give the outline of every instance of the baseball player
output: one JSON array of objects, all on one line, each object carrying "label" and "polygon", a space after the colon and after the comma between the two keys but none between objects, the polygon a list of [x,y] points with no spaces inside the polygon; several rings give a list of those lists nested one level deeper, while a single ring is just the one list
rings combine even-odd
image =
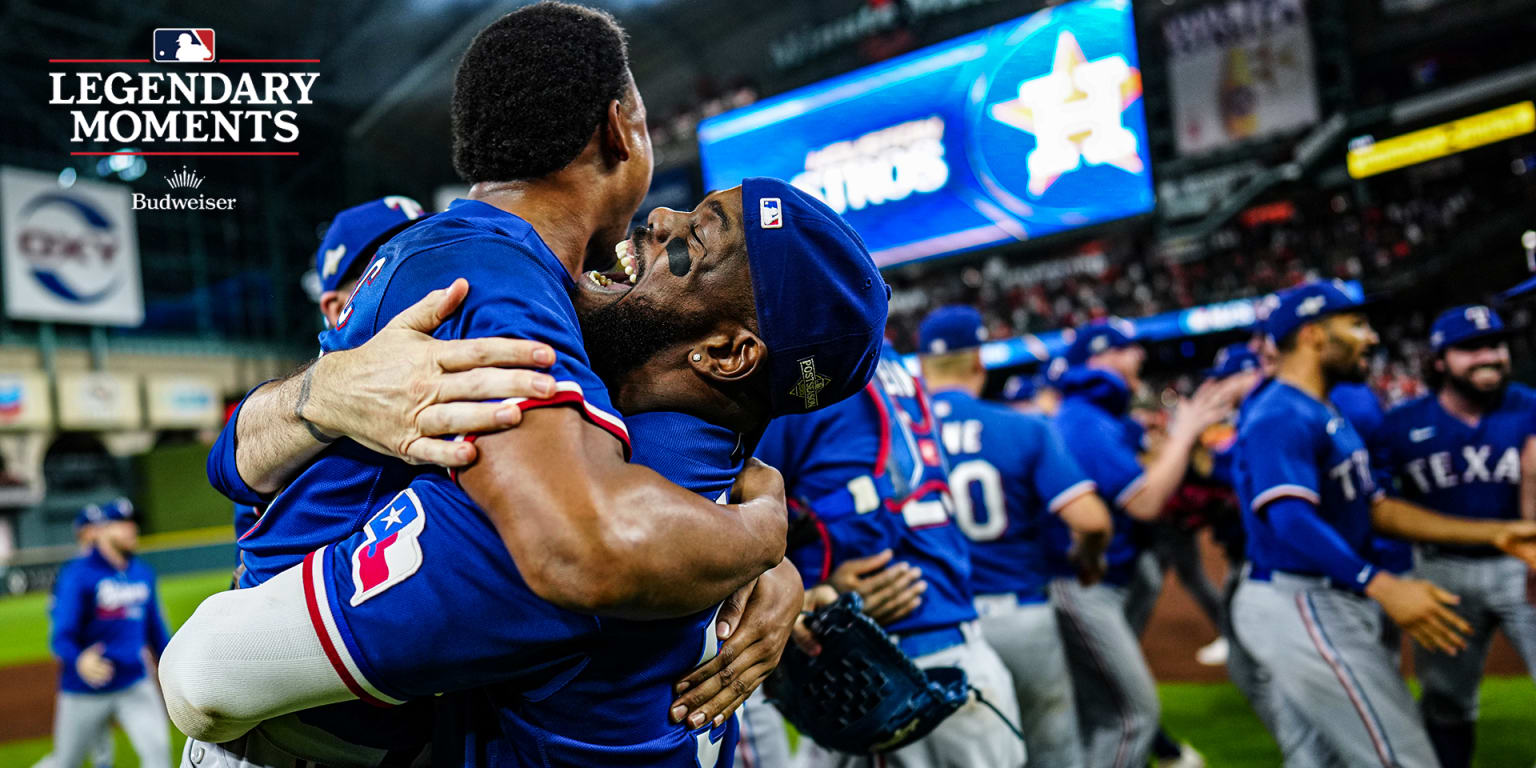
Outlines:
[{"label": "baseball player", "polygon": [[959,667],[980,693],[920,741],[876,758],[836,753],[818,746],[806,748],[808,766],[1018,766],[1024,762],[1024,745],[1011,729],[1018,722],[1017,703],[1007,668],[980,635],[970,582],[969,544],[954,522],[947,480],[947,464],[928,396],[889,346],[864,394],[809,414],[782,417],[770,424],[756,455],[783,472],[788,493],[810,517],[819,536],[806,546],[791,548],[790,555],[809,586],[827,580],[841,563],[891,550],[894,559],[918,569],[927,588],[912,611],[884,625],[900,647],[920,668]]},{"label": "baseball player", "polygon": [[[1474,305],[1452,308],[1437,316],[1430,333],[1433,393],[1399,405],[1387,414],[1373,444],[1373,459],[1395,493],[1446,515],[1485,520],[1520,520],[1521,451],[1536,425],[1536,392],[1511,383],[1507,331],[1498,313],[1486,306]],[[1453,610],[1471,627],[1464,652],[1452,656],[1414,647],[1416,671],[1421,682],[1424,722],[1442,768],[1465,768],[1470,765],[1478,707],[1478,689],[1493,631],[1501,627],[1530,670],[1536,670],[1536,608],[1525,598],[1525,564],[1492,547],[1463,547],[1421,544],[1415,575],[1439,585],[1461,598]]]},{"label": "baseball player", "polygon": [[1108,768],[1145,765],[1157,727],[1159,710],[1155,685],[1128,617],[1128,587],[1135,573],[1141,547],[1131,533],[1132,520],[1155,521],[1184,477],[1191,451],[1204,429],[1225,417],[1232,397],[1217,386],[1203,386],[1174,412],[1162,450],[1144,467],[1140,462],[1143,431],[1127,414],[1132,393],[1137,388],[1144,354],[1129,323],[1119,319],[1080,327],[1066,357],[1070,367],[1060,378],[1064,398],[1056,422],[1068,450],[1111,506],[1114,533],[1107,551],[1107,572],[1102,582],[1087,586],[1078,581],[1074,568],[1063,557],[1052,560],[1051,597],[1060,622],[1076,698],[1086,764]]},{"label": "baseball player", "polygon": [[134,555],[138,544],[132,504],[121,497],[105,504],[85,506],[75,520],[76,529],[89,529],[90,550],[64,565],[55,584],[50,647],[61,663],[59,693],[55,716],[53,758],[55,766],[76,766],[98,746],[114,719],[125,730],[145,768],[169,765],[168,723],[164,704],[149,671],[152,660],[158,660],[170,637],[159,604],[153,571]]},{"label": "baseball player", "polygon": [[[300,576],[281,574],[262,587],[215,598],[178,634],[166,675],[203,667],[204,653],[224,653],[212,633],[267,623],[258,607],[284,596],[293,607],[316,594],[316,645],[336,647],[331,676],[283,672],[283,685],[240,677],[168,682],[179,722],[210,739],[237,734],[257,721],[317,702],[316,685],[328,696],[391,702],[490,683],[508,683],[533,703],[491,703],[505,738],[492,749],[476,738],[459,743],[471,756],[542,753],[559,764],[611,764],[621,752],[635,764],[671,765],[681,750],[730,762],[735,722],[721,714],[712,723],[702,716],[685,702],[714,670],[687,677],[685,696],[674,703],[670,685],[713,654],[714,605],[682,611],[683,619],[638,623],[579,614],[540,599],[522,552],[509,558],[493,527],[445,476],[418,476],[405,492],[371,515],[362,532],[307,558]],[[646,425],[654,440],[636,455],[713,499],[723,497],[742,468],[749,439],[772,415],[822,407],[858,391],[872,374],[885,314],[885,288],[856,234],[822,204],[778,180],[749,179],[742,187],[713,194],[689,214],[660,209],[631,242],[638,276],[634,286],[616,291],[589,279],[578,297],[588,344],[625,332],[631,349],[653,350],[611,382],[622,409],[643,412],[627,421]],[[772,668],[800,602],[799,575],[783,564],[795,592],[774,649],[761,662],[744,653],[726,679],[754,681]],[[634,328],[658,328],[662,303],[673,316],[694,312],[714,315],[703,338],[635,334]],[[244,694],[240,706],[261,714],[208,723],[228,711],[203,699],[183,713],[179,701],[233,686],[264,691]],[[379,258],[411,248],[456,217],[487,214],[460,204],[390,243]],[[468,493],[529,515],[530,502],[487,487],[477,472],[494,456],[489,452],[461,478]],[[518,473],[515,496],[557,496],[573,480],[568,456],[565,470],[536,481]],[[247,546],[280,521],[335,512],[281,504],[306,481],[307,470],[281,498]],[[388,279],[383,299],[434,279],[413,275],[409,255]],[[354,318],[380,317],[371,286],[354,299]],[[680,414],[642,413],[668,404],[710,414],[713,425]],[[656,579],[683,593],[698,587],[698,580],[665,572]],[[351,324],[327,344],[357,343],[371,328]],[[432,631],[414,627],[427,600],[442,617]],[[517,621],[500,626],[484,617],[499,600]],[[745,320],[735,285],[748,289],[756,315]],[[612,574],[622,590],[646,575],[631,571]],[[379,564],[379,542],[408,559]],[[671,244],[702,237],[701,247],[679,254]],[[182,646],[184,633],[202,631],[202,646]],[[439,563],[423,562],[430,551],[456,553]],[[802,301],[819,307],[814,317],[792,310]],[[456,638],[452,654],[440,650],[443,637]],[[739,693],[730,685],[722,693],[726,702]],[[622,568],[622,560],[605,558],[608,568]]]},{"label": "baseball player", "polygon": [[[920,361],[951,464],[949,476],[958,526],[971,540],[971,580],[983,635],[1008,667],[1014,684],[1028,753],[1033,764],[1069,768],[1084,766],[1072,684],[1048,592],[1047,558],[1068,556],[1084,581],[1092,582],[1102,574],[1104,552],[1112,532],[1109,512],[1049,421],[979,400],[987,376],[979,355],[985,331],[980,313],[971,307],[953,306],[933,311],[920,326]],[[1054,514],[1071,532],[1071,550],[1052,551],[1063,543],[1047,539],[1045,522]]]},{"label": "baseball player", "polygon": [[1330,763],[1412,767],[1438,764],[1407,689],[1380,641],[1381,614],[1369,601],[1374,600],[1415,639],[1433,650],[1453,653],[1463,649],[1468,625],[1450,609],[1458,598],[1429,582],[1400,579],[1372,564],[1363,556],[1371,530],[1411,539],[1461,545],[1497,544],[1528,556],[1536,526],[1513,523],[1464,521],[1433,513],[1414,504],[1385,496],[1376,486],[1366,447],[1354,428],[1325,398],[1334,383],[1363,378],[1366,352],[1378,340],[1358,304],[1333,282],[1306,284],[1282,293],[1264,324],[1279,353],[1277,377],[1249,400],[1239,433],[1237,486],[1249,532],[1249,573],[1233,600],[1233,621],[1240,640],[1273,674],[1277,706],[1285,710],[1276,736],[1288,765]]}]

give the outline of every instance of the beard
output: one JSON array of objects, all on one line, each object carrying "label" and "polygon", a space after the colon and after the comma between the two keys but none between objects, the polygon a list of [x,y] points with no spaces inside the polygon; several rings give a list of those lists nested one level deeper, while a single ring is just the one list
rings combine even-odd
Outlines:
[{"label": "beard", "polygon": [[[1457,392],[1461,397],[1485,410],[1492,410],[1501,404],[1509,383],[1509,371],[1504,366],[1477,366],[1470,369],[1462,376],[1457,376],[1446,373],[1445,383]],[[1492,368],[1498,370],[1501,375],[1499,384],[1494,389],[1483,389],[1472,382],[1472,375],[1481,368]]]},{"label": "beard", "polygon": [[691,314],[663,310],[638,297],[628,300],[621,299],[603,306],[577,312],[586,347],[594,371],[615,394],[619,392],[621,379],[627,374],[638,369],[665,350],[697,341],[714,328],[715,323],[701,313]]}]

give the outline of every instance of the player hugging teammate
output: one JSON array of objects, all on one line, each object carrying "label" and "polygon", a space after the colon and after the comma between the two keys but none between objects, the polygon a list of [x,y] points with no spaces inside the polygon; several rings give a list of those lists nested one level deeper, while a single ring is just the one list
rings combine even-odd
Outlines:
[{"label": "player hugging teammate", "polygon": [[[785,766],[790,765],[1023,766],[1110,766],[1144,766],[1158,717],[1155,689],[1135,636],[1128,586],[1139,552],[1132,521],[1157,519],[1183,476],[1194,443],[1242,394],[1213,385],[1181,404],[1159,451],[1148,457],[1128,409],[1143,357],[1131,331],[1111,322],[1079,331],[1055,422],[980,402],[982,321],[973,310],[941,310],[922,326],[923,384],[883,342],[889,292],[859,236],[833,210],[783,181],[758,177],[707,195],[691,212],[657,209],[628,231],[654,169],[643,101],[630,75],[624,32],[603,12],[547,1],[510,13],[480,32],[458,67],[453,102],[454,166],[473,187],[446,210],[361,239],[372,257],[348,270],[323,247],[319,270],[357,281],[310,366],[249,393],[210,456],[210,479],[231,499],[266,510],[241,538],[241,588],[209,598],[169,643],[160,673],[171,716],[189,738],[183,765]],[[1380,617],[1363,592],[1430,649],[1459,649],[1468,627],[1530,620],[1502,609],[1503,581],[1524,566],[1498,551],[1530,556],[1536,526],[1515,522],[1507,456],[1529,432],[1527,393],[1503,389],[1495,317],[1468,309],[1435,342],[1446,381],[1433,422],[1393,415],[1382,434],[1406,433],[1381,460],[1402,492],[1459,519],[1381,495],[1364,443],[1325,399],[1332,385],[1355,376],[1374,337],[1355,307],[1330,284],[1287,292],[1268,324],[1281,350],[1280,374],[1245,404],[1232,472],[1249,523],[1251,572],[1238,593],[1231,621],[1258,662],[1276,670],[1275,729],[1289,758],[1428,766],[1431,746],[1375,633]],[[911,682],[909,701],[839,681],[853,714],[890,713],[871,735],[839,733],[840,751],[811,743],[792,757],[779,713],[754,692],[787,653],[811,679],[859,660],[818,658],[849,592],[905,658],[863,678]],[[1440,587],[1383,572],[1361,556],[1370,529],[1432,543],[1420,569],[1467,596],[1457,616]],[[1441,753],[1466,752],[1472,718],[1460,672],[1446,668],[1425,715]],[[1480,482],[1500,504],[1459,497]]]}]

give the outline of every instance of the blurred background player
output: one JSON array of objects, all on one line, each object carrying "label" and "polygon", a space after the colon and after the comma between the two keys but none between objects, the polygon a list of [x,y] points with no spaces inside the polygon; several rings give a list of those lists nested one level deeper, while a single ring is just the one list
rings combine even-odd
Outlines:
[{"label": "blurred background player", "polygon": [[1438,764],[1406,686],[1380,639],[1381,614],[1365,597],[1376,600],[1409,634],[1431,650],[1453,653],[1463,650],[1468,625],[1450,609],[1459,598],[1428,582],[1400,579],[1370,563],[1364,554],[1372,529],[1410,539],[1527,549],[1534,527],[1494,522],[1473,523],[1435,514],[1413,504],[1388,497],[1376,488],[1367,451],[1356,430],[1325,398],[1334,384],[1364,376],[1366,351],[1378,341],[1358,303],[1333,284],[1319,282],[1284,291],[1265,323],[1279,353],[1276,378],[1250,402],[1238,439],[1238,487],[1249,529],[1250,574],[1233,601],[1233,617],[1240,639],[1274,674],[1281,732],[1275,734],[1288,763],[1312,760],[1319,764],[1433,766]]},{"label": "blurred background player", "polygon": [[1155,522],[1184,477],[1192,449],[1205,428],[1223,419],[1232,407],[1219,388],[1206,386],[1176,409],[1160,451],[1142,466],[1144,429],[1127,415],[1133,394],[1139,386],[1144,352],[1134,341],[1134,328],[1124,321],[1116,320],[1080,327],[1066,358],[1069,368],[1060,379],[1063,400],[1056,422],[1067,448],[1112,507],[1114,534],[1108,549],[1106,577],[1099,584],[1083,585],[1064,558],[1057,559],[1051,590],[1052,602],[1060,616],[1088,765],[1114,768],[1145,765],[1158,727],[1158,702],[1153,680],[1129,617],[1139,609],[1129,601],[1129,589],[1144,542],[1137,541],[1132,521]]},{"label": "blurred background player", "polygon": [[979,349],[986,336],[980,312],[968,306],[949,306],[932,312],[921,324],[919,349],[924,383],[931,395],[950,462],[950,485],[958,525],[971,541],[971,583],[984,637],[1006,664],[1013,678],[1030,764],[1082,768],[1084,764],[1073,691],[1057,621],[1048,596],[1047,548],[1059,543],[1046,537],[1046,521],[1055,514],[1071,532],[1071,552],[1055,552],[1075,564],[1080,582],[1091,583],[1102,577],[1105,551],[1112,532],[1109,512],[1049,421],[978,399],[987,380]]},{"label": "blurred background player", "polygon": [[76,525],[89,549],[62,568],[55,586],[50,644],[61,665],[58,700],[55,712],[53,764],[61,768],[77,768],[88,753],[99,760],[100,742],[115,720],[127,734],[144,768],[166,768],[170,765],[169,720],[152,670],[170,638],[160,607],[153,570],[135,556],[139,535],[131,503],[123,497],[103,504],[84,507],[76,517]]},{"label": "blurred background player", "polygon": [[[1394,493],[1446,515],[1485,520],[1520,520],[1521,452],[1536,426],[1536,397],[1528,387],[1510,383],[1509,331],[1496,311],[1481,304],[1449,308],[1436,318],[1429,335],[1433,356],[1426,374],[1432,393],[1396,406],[1386,416],[1375,436],[1373,459]],[[1415,575],[1443,587],[1461,598],[1452,609],[1470,625],[1466,649],[1457,655],[1437,654],[1415,645],[1415,668],[1422,686],[1421,706],[1424,722],[1442,768],[1467,768],[1471,762],[1478,709],[1478,690],[1494,631],[1501,628],[1532,672],[1536,670],[1536,609],[1526,596],[1524,563],[1491,546],[1463,547],[1425,543],[1419,546]]]},{"label": "blurred background player", "polygon": [[[343,210],[334,216],[316,253],[314,270],[302,278],[307,288],[313,288],[313,297],[319,307],[326,328],[335,328],[366,266],[378,247],[413,222],[426,215],[418,202],[406,196],[391,195]],[[257,506],[236,502],[234,516],[235,534],[238,538],[251,529],[260,515]],[[238,405],[229,412],[228,420],[238,419]]]},{"label": "blurred background player", "polygon": [[809,586],[828,579],[841,563],[891,552],[895,559],[919,570],[926,588],[910,613],[879,616],[899,647],[921,667],[960,667],[978,693],[926,737],[895,752],[874,758],[840,754],[818,746],[810,749],[803,764],[811,766],[863,766],[877,764],[921,768],[964,765],[1014,767],[1024,764],[1025,746],[1013,730],[1018,724],[1017,705],[1009,671],[978,630],[970,580],[969,544],[953,519],[947,476],[948,467],[927,394],[889,346],[864,394],[816,412],[779,418],[770,425],[757,450],[757,457],[783,471],[787,493],[818,534],[808,545],[791,548],[790,555]]}]

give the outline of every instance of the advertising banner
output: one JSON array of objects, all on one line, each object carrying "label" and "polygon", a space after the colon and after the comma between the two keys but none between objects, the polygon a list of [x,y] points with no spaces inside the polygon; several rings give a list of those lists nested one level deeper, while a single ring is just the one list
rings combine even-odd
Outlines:
[{"label": "advertising banner", "polygon": [[0,231],[2,235],[5,312],[10,318],[99,325],[139,326],[144,314],[136,225],[128,187],[80,179],[66,189],[60,186],[57,175],[8,167],[0,169]]},{"label": "advertising banner", "polygon": [[1312,47],[1303,0],[1225,0],[1167,16],[1163,27],[1177,147],[1181,155],[1197,154],[1243,141],[1293,131],[1318,121],[1318,111]]}]

